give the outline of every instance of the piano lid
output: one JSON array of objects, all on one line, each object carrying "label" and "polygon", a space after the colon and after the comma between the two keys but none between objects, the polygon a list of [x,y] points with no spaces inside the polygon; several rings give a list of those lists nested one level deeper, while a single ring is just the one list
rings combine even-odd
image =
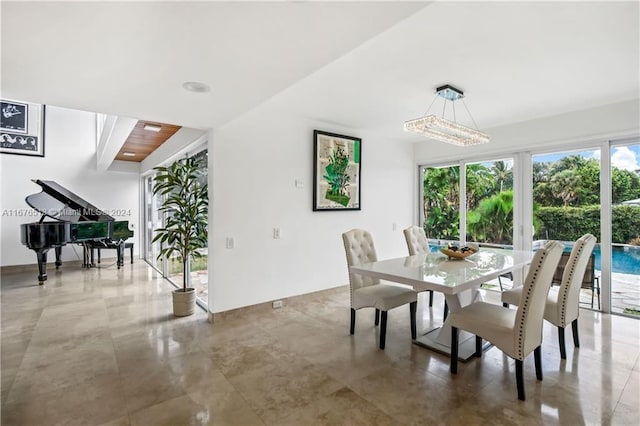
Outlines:
[{"label": "piano lid", "polygon": [[33,208],[46,215],[59,220],[75,222],[82,221],[114,221],[115,219],[80,197],[53,181],[31,180],[43,188],[43,192],[26,197],[26,202]]}]

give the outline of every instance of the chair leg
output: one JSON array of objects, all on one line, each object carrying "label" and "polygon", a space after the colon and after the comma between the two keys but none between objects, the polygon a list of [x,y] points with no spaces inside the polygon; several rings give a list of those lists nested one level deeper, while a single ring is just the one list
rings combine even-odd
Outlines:
[{"label": "chair leg", "polygon": [[379,325],[380,315],[380,311],[379,309],[375,309],[375,319],[374,323],[376,327],[377,326]]},{"label": "chair leg", "polygon": [[499,286],[500,286],[500,290],[501,292],[505,291],[503,289],[503,285],[501,280],[501,276],[498,276]]},{"label": "chair leg", "polygon": [[433,306],[433,302],[434,294],[433,290],[429,290],[429,307],[431,307]]},{"label": "chair leg", "polygon": [[380,349],[385,349],[386,338],[387,318],[387,311],[382,311],[381,319],[380,332],[380,343],[379,345]]},{"label": "chair leg", "polygon": [[518,399],[523,401],[525,400],[525,396],[523,376],[523,361],[515,359],[516,371],[516,377],[517,387]]},{"label": "chair leg", "polygon": [[451,345],[450,368],[450,372],[453,374],[457,374],[458,352],[458,329],[455,327],[451,327]]},{"label": "chair leg", "polygon": [[352,308],[351,309],[351,315],[350,330],[350,334],[352,335],[354,334],[356,318],[356,310]]},{"label": "chair leg", "polygon": [[539,381],[543,380],[542,366],[541,355],[541,346],[538,346],[534,351],[534,357],[535,365],[536,377]]},{"label": "chair leg", "polygon": [[443,320],[444,321],[446,321],[448,314],[448,305],[445,299],[444,309]]},{"label": "chair leg", "polygon": [[509,304],[505,302],[502,303],[503,307],[508,308],[509,308]]},{"label": "chair leg", "polygon": [[476,350],[474,356],[477,357],[481,357],[482,355],[482,337],[477,335],[476,336]]},{"label": "chair leg", "polygon": [[601,292],[599,281],[599,277],[596,277],[595,282],[597,283],[596,290],[597,288],[598,306],[598,310],[601,310],[600,300],[600,296]]},{"label": "chair leg", "polygon": [[564,327],[559,326],[558,329],[558,334],[560,351],[561,357],[562,359],[566,359],[565,337],[564,334]]},{"label": "chair leg", "polygon": [[574,345],[576,347],[580,347],[579,337],[578,326],[578,319],[576,318],[572,323],[572,330]]},{"label": "chair leg", "polygon": [[415,340],[417,336],[416,324],[416,320],[417,302],[411,302],[410,305],[410,311],[411,331],[411,335],[413,340]]}]

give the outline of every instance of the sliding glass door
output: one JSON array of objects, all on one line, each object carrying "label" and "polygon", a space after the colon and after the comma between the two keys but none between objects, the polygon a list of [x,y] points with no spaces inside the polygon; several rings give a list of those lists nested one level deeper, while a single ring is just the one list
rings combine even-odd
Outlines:
[{"label": "sliding glass door", "polygon": [[595,258],[595,267],[593,273],[589,272],[589,284],[585,282],[581,291],[580,302],[586,307],[600,309],[600,298],[601,268],[600,263],[601,221],[600,176],[600,149],[557,152],[532,156],[533,182],[533,222],[534,226],[533,247],[539,247],[548,240],[557,240],[565,243],[565,251],[570,251],[574,241],[587,233],[593,234],[599,240],[594,252]]},{"label": "sliding glass door", "polygon": [[638,141],[611,146],[610,153],[611,187],[612,206],[611,213],[612,220],[611,233],[611,312],[634,316],[640,316],[640,145]]}]

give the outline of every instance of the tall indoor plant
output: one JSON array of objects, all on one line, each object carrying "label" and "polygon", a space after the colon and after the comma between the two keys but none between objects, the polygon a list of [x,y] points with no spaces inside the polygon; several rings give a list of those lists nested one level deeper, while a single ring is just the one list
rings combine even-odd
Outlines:
[{"label": "tall indoor plant", "polygon": [[190,287],[190,259],[203,256],[198,250],[207,246],[208,236],[208,187],[204,173],[206,157],[189,157],[175,162],[169,166],[154,167],[156,174],[153,189],[153,194],[163,196],[163,201],[159,210],[166,214],[164,227],[155,229],[156,235],[151,242],[161,242],[161,249],[158,256],[168,258],[173,254],[178,254],[183,264],[183,287],[173,292],[173,307],[175,316],[184,316],[192,314],[195,308],[195,289]]}]

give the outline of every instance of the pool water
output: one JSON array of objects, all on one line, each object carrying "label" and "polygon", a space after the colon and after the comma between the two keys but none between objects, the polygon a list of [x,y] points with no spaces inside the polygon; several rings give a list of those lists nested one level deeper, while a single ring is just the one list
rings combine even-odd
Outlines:
[{"label": "pool water", "polygon": [[[617,273],[640,275],[640,246],[636,247],[632,246],[626,246],[622,247],[618,246],[613,246],[612,251],[612,272]],[[601,257],[600,246],[598,243],[594,249],[595,259],[595,269],[601,270]]]}]

